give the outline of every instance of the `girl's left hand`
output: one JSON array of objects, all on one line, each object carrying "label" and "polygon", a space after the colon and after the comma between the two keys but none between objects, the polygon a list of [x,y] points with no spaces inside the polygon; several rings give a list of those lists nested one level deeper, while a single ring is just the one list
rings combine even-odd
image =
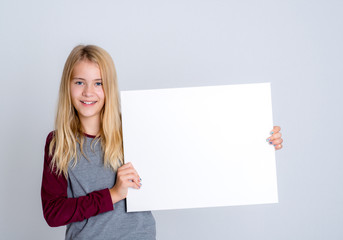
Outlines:
[{"label": "girl's left hand", "polygon": [[272,135],[268,138],[265,140],[270,143],[269,144],[274,146],[275,148],[275,150],[279,150],[283,147],[282,145],[283,139],[281,138],[282,134],[280,132],[281,128],[278,126],[274,126],[274,127],[270,134]]}]

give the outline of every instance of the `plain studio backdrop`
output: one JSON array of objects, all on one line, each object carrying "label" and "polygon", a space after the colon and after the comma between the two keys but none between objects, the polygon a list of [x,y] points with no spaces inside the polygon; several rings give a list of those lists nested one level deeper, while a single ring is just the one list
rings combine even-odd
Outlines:
[{"label": "plain studio backdrop", "polygon": [[[45,138],[53,128],[59,84],[64,63],[70,51],[78,44],[96,44],[107,50],[114,59],[118,73],[120,90],[150,89],[268,82],[272,84],[273,113],[274,125],[281,125],[284,141],[284,149],[276,153],[279,197],[279,204],[273,204],[162,211],[153,211],[157,224],[157,238],[162,240],[177,239],[259,239],[264,240],[287,239],[343,239],[343,162],[342,150],[343,120],[342,108],[343,102],[343,1],[326,0],[316,1],[307,0],[275,1],[182,0],[164,1],[139,0],[123,1],[45,1],[41,0],[25,1],[0,0],[0,59],[1,89],[0,130],[1,134],[0,151],[1,162],[0,175],[1,196],[0,201],[0,239],[64,239],[65,227],[50,228],[43,219],[40,194]],[[196,179],[195,184],[200,184],[207,179]]]}]

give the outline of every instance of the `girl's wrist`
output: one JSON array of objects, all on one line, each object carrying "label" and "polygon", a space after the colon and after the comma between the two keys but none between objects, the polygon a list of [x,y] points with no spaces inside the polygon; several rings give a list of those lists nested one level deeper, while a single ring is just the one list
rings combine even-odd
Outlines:
[{"label": "girl's wrist", "polygon": [[109,190],[111,196],[112,202],[113,204],[120,201],[121,200],[120,197],[117,192],[114,188],[114,187],[110,189]]}]

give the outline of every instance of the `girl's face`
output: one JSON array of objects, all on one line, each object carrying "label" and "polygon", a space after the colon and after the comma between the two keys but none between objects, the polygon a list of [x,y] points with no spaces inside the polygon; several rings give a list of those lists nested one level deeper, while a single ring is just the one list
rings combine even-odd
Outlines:
[{"label": "girl's face", "polygon": [[105,97],[103,89],[101,75],[100,70],[98,65],[88,60],[82,60],[75,65],[72,75],[72,79],[70,83],[70,91],[72,103],[78,113],[81,123],[83,123],[95,120],[100,122],[100,114],[102,109],[104,105]]}]

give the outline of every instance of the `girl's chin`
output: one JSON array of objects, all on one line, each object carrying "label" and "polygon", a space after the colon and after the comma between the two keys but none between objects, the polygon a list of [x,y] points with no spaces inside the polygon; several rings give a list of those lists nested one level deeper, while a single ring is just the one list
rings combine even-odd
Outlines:
[{"label": "girl's chin", "polygon": [[100,117],[100,112],[98,113],[86,113],[78,112],[78,114],[81,120],[82,119],[88,119]]}]

